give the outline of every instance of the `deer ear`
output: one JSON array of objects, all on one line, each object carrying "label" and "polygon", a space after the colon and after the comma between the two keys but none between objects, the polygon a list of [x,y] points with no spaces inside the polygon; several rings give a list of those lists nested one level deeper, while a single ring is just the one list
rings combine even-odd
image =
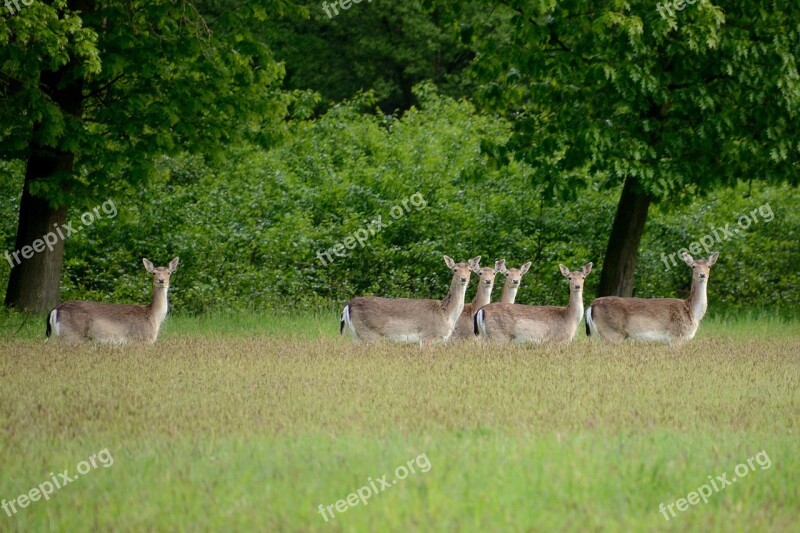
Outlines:
[{"label": "deer ear", "polygon": [[522,265],[520,269],[521,275],[524,275],[529,269],[531,265],[531,262],[526,262],[526,263]]},{"label": "deer ear", "polygon": [[593,266],[593,262],[589,262],[582,268],[582,272],[585,278],[591,271]]},{"label": "deer ear", "polygon": [[479,270],[480,266],[480,262],[481,256],[477,256],[469,260],[469,265],[473,271],[478,270]]},{"label": "deer ear", "polygon": [[494,266],[495,273],[506,273],[507,269],[505,264],[505,260],[502,259],[495,262],[495,268]]},{"label": "deer ear", "polygon": [[570,270],[565,265],[561,264],[559,266],[561,272],[564,276],[568,278],[570,275]]},{"label": "deer ear", "polygon": [[455,263],[453,259],[446,255],[444,255],[444,260],[448,268],[451,268],[449,269],[455,268]]},{"label": "deer ear", "polygon": [[715,264],[718,258],[719,254],[718,252],[713,252],[709,258],[707,262],[708,265],[711,266]]},{"label": "deer ear", "polygon": [[152,274],[153,273],[155,269],[153,263],[147,259],[143,257],[143,263],[145,268],[148,272]]},{"label": "deer ear", "polygon": [[691,255],[686,252],[683,252],[682,256],[681,256],[688,266],[692,267],[693,266],[695,261],[694,260]]},{"label": "deer ear", "polygon": [[175,257],[169,264],[169,268],[170,272],[172,272],[176,271],[179,263],[179,257]]}]

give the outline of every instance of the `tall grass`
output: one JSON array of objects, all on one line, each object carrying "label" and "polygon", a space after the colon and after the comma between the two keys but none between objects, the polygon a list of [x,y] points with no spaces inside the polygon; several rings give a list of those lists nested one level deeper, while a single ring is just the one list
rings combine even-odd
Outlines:
[{"label": "tall grass", "polygon": [[[23,326],[18,337],[0,340],[0,497],[9,500],[106,447],[115,460],[112,466],[94,470],[55,493],[49,501],[37,501],[10,517],[0,510],[0,530],[233,530],[237,531],[500,530],[796,530],[800,525],[800,439],[800,338],[796,322],[723,318],[704,322],[696,339],[679,348],[631,344],[610,347],[582,337],[567,346],[500,346],[465,343],[422,350],[412,345],[357,345],[338,336],[338,317],[332,312],[301,316],[227,315],[199,318],[171,316],[158,343],[149,347],[67,346],[42,341],[42,324]],[[685,497],[713,476],[723,475],[763,450],[773,462],[666,522],[658,508]],[[424,453],[433,465],[428,473],[417,473],[325,522],[317,507],[331,505],[385,474],[391,480],[397,467]],[[1,325],[19,327],[19,316],[6,316]]]}]

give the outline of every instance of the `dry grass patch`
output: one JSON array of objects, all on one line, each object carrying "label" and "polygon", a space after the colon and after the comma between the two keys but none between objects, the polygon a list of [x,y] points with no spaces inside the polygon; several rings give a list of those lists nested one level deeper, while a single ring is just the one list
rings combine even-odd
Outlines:
[{"label": "dry grass patch", "polygon": [[[226,334],[204,335],[176,323],[156,346],[65,346],[33,340],[0,341],[0,462],[3,466],[0,497],[10,499],[43,481],[52,470],[72,467],[89,453],[108,447],[115,459],[115,465],[66,487],[49,502],[37,502],[11,518],[0,514],[0,529],[254,529],[258,530],[469,529],[619,528],[645,530],[678,527],[720,529],[735,519],[745,529],[786,529],[799,526],[800,502],[796,481],[800,471],[800,342],[782,326],[753,323],[750,333],[713,327],[681,348],[636,345],[606,346],[583,339],[558,347],[500,346],[465,343],[422,350],[414,346],[355,345],[324,329],[316,318],[296,330],[280,335],[238,335],[230,324]],[[413,476],[363,508],[353,508],[327,524],[316,512],[316,505],[332,503],[419,453],[427,453],[433,466],[424,476]],[[667,523],[658,512],[658,504],[674,500],[764,449],[775,464]]]}]

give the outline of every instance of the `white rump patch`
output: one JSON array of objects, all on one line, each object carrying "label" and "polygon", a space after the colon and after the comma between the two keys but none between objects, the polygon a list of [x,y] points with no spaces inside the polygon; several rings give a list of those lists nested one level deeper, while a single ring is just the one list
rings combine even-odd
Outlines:
[{"label": "white rump patch", "polygon": [[592,308],[591,306],[586,310],[585,315],[586,323],[589,327],[592,336],[599,336],[596,326],[592,319]]},{"label": "white rump patch", "polygon": [[58,313],[57,308],[51,311],[48,318],[51,329],[51,336],[58,337],[60,334],[60,324],[57,319]]},{"label": "white rump patch", "polygon": [[392,341],[399,342],[417,343],[421,342],[421,336],[418,334],[389,334],[386,338]]},{"label": "white rump patch", "polygon": [[656,342],[669,343],[673,340],[672,336],[665,332],[651,331],[643,331],[630,335],[630,338],[635,341],[646,342]]},{"label": "white rump patch", "polygon": [[486,337],[486,333],[484,317],[484,310],[480,308],[475,317],[477,325],[479,336]]},{"label": "white rump patch", "polygon": [[342,319],[345,323],[345,330],[349,332],[355,339],[359,339],[354,326],[351,320],[350,312],[350,308],[349,304],[344,307],[342,314]]}]

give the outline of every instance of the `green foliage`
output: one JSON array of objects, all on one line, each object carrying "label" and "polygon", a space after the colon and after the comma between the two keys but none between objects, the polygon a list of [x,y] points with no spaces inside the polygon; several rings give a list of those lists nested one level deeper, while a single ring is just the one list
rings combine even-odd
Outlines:
[{"label": "green foliage", "polygon": [[521,1],[501,2],[468,41],[478,52],[472,71],[480,84],[479,100],[513,120],[516,133],[506,148],[533,165],[536,181],[545,183],[551,195],[568,198],[588,184],[599,183],[611,190],[630,177],[654,200],[671,202],[755,176],[769,181],[800,183],[800,79],[797,68],[800,8],[797,3],[723,2],[702,2],[663,20],[653,2],[612,2],[598,0],[558,2]]},{"label": "green foliage", "polygon": [[[585,190],[573,201],[547,201],[544,189],[529,186],[532,169],[514,160],[501,167],[481,150],[485,144],[503,146],[513,133],[509,123],[477,112],[470,104],[440,96],[427,84],[416,89],[423,106],[412,109],[401,118],[363,111],[376,103],[370,93],[334,107],[319,120],[294,122],[286,142],[268,151],[246,144],[232,150],[219,166],[190,154],[160,160],[158,180],[128,196],[111,193],[119,212],[116,218],[100,221],[68,240],[62,298],[145,302],[149,297],[149,279],[141,265],[142,256],[162,265],[178,254],[183,262],[173,281],[172,302],[175,311],[194,313],[232,309],[331,308],[358,294],[443,298],[450,276],[441,259],[444,253],[462,261],[479,254],[486,265],[501,257],[516,267],[529,260],[534,263],[517,297],[520,303],[565,305],[569,293],[557,265],[563,262],[574,269],[590,260],[599,268],[616,201],[598,185]],[[685,296],[690,284],[689,270],[681,262],[667,271],[663,259],[720,226],[735,225],[739,216],[769,202],[775,220],[755,223],[736,238],[713,244],[721,254],[709,290],[712,313],[743,308],[797,309],[800,287],[796,268],[800,194],[795,187],[756,184],[721,190],[683,206],[658,208],[652,215],[641,247],[636,296]],[[340,256],[323,261],[317,256],[369,226],[378,216],[391,224]],[[5,248],[12,249],[16,205],[11,185],[2,201]],[[586,301],[590,300],[597,286],[597,272],[587,278]],[[408,200],[417,193],[427,204],[421,210]],[[391,216],[405,199],[407,207],[396,221]],[[81,211],[72,210],[70,220],[78,220]],[[0,263],[0,277],[9,270]]]},{"label": "green foliage", "polygon": [[[69,8],[67,0],[58,0],[50,3],[35,2],[13,15],[0,17],[0,133],[0,154],[4,159],[23,158],[33,135],[45,146],[54,147],[61,145],[73,147],[81,133],[79,123],[52,102],[52,97],[42,90],[42,71],[56,71],[71,61],[76,73],[88,78],[102,76],[102,67],[98,51],[98,33],[87,25],[75,10]],[[33,124],[40,124],[34,133]]]},{"label": "green foliage", "polygon": [[[533,260],[518,297],[522,303],[565,303],[567,294],[557,266],[601,262],[621,180],[631,175],[658,202],[641,245],[637,296],[684,295],[689,278],[682,264],[665,272],[662,258],[769,200],[778,222],[757,225],[718,247],[722,255],[709,292],[725,307],[796,307],[797,190],[777,183],[797,183],[800,95],[796,61],[798,8],[792,3],[761,9],[754,3],[699,3],[666,21],[650,3],[589,2],[420,3],[361,3],[329,20],[318,4],[262,0],[233,8],[220,1],[187,6],[161,0],[129,4],[111,1],[77,13],[74,2],[35,3],[14,16],[0,18],[0,174],[0,242],[11,251],[26,149],[39,146],[75,153],[76,171],[33,183],[33,190],[57,203],[71,202],[71,219],[111,197],[119,208],[118,218],[99,222],[68,241],[62,296],[113,301],[146,301],[149,289],[140,258],[162,264],[180,254],[183,265],[174,282],[174,307],[193,313],[232,308],[311,307],[337,305],[357,293],[442,298],[448,285],[443,253],[463,260],[480,253],[485,264],[504,257],[512,267]],[[64,84],[79,80],[84,100],[79,117],[60,107],[46,79],[57,73]],[[341,256],[322,261],[320,255],[364,232],[378,216],[386,222],[405,199],[407,205],[398,219]],[[0,284],[7,285],[8,265],[0,260]],[[755,179],[751,198],[737,183]],[[407,204],[414,195],[425,200],[424,210]],[[596,273],[587,280],[587,295],[594,294]],[[469,100],[440,96],[469,93]]]},{"label": "green foliage", "polygon": [[[0,255],[6,251],[13,252],[17,225],[19,205],[19,197],[23,181],[22,177],[24,170],[24,166],[21,161],[8,162],[0,159]],[[0,259],[0,287],[7,287],[10,269],[4,254]]]},{"label": "green foliage", "polygon": [[[800,219],[797,207],[800,203],[800,190],[787,185],[769,186],[759,183],[751,188],[743,185],[720,191],[682,207],[668,211],[662,209],[652,217],[641,248],[637,282],[641,294],[686,297],[690,287],[689,270],[680,260],[675,268],[670,260],[665,264],[662,254],[668,255],[701,240],[705,236],[716,241],[707,249],[720,252],[720,259],[712,271],[709,293],[712,307],[718,301],[719,307],[710,311],[723,313],[740,307],[749,306],[777,311],[797,310],[800,306],[800,291],[795,289],[800,282],[800,270],[797,266],[800,255],[796,244],[800,238]],[[699,255],[706,258],[709,252],[704,250]],[[732,236],[726,237],[726,228]]]},{"label": "green foliage", "polygon": [[412,89],[414,85],[429,79],[447,94],[466,94],[462,73],[474,55],[473,51],[459,41],[457,33],[444,16],[445,8],[435,3],[414,1],[394,2],[376,1],[353,3],[348,10],[338,9],[338,15],[329,7],[327,15],[323,6],[337,3],[314,0],[306,3],[309,17],[273,19],[267,22],[264,34],[276,57],[286,64],[286,87],[290,89],[311,89],[321,95],[321,109],[353,97],[361,91],[367,89],[374,91],[379,106],[387,113],[408,109],[416,102]]},{"label": "green foliage", "polygon": [[[191,5],[165,0],[150,1],[85,3],[59,1],[49,4],[38,1],[11,17],[0,17],[0,154],[4,160],[26,159],[32,146],[74,154],[75,168],[56,171],[31,184],[31,192],[61,205],[90,206],[109,190],[132,191],[153,178],[154,164],[159,155],[189,151],[203,154],[212,161],[224,159],[227,146],[246,140],[264,147],[276,141],[282,133],[281,123],[292,97],[279,90],[284,71],[260,37],[264,19],[285,12],[292,6],[280,0],[261,0],[232,7],[217,1]],[[64,97],[70,87],[78,87],[77,97]]]}]

